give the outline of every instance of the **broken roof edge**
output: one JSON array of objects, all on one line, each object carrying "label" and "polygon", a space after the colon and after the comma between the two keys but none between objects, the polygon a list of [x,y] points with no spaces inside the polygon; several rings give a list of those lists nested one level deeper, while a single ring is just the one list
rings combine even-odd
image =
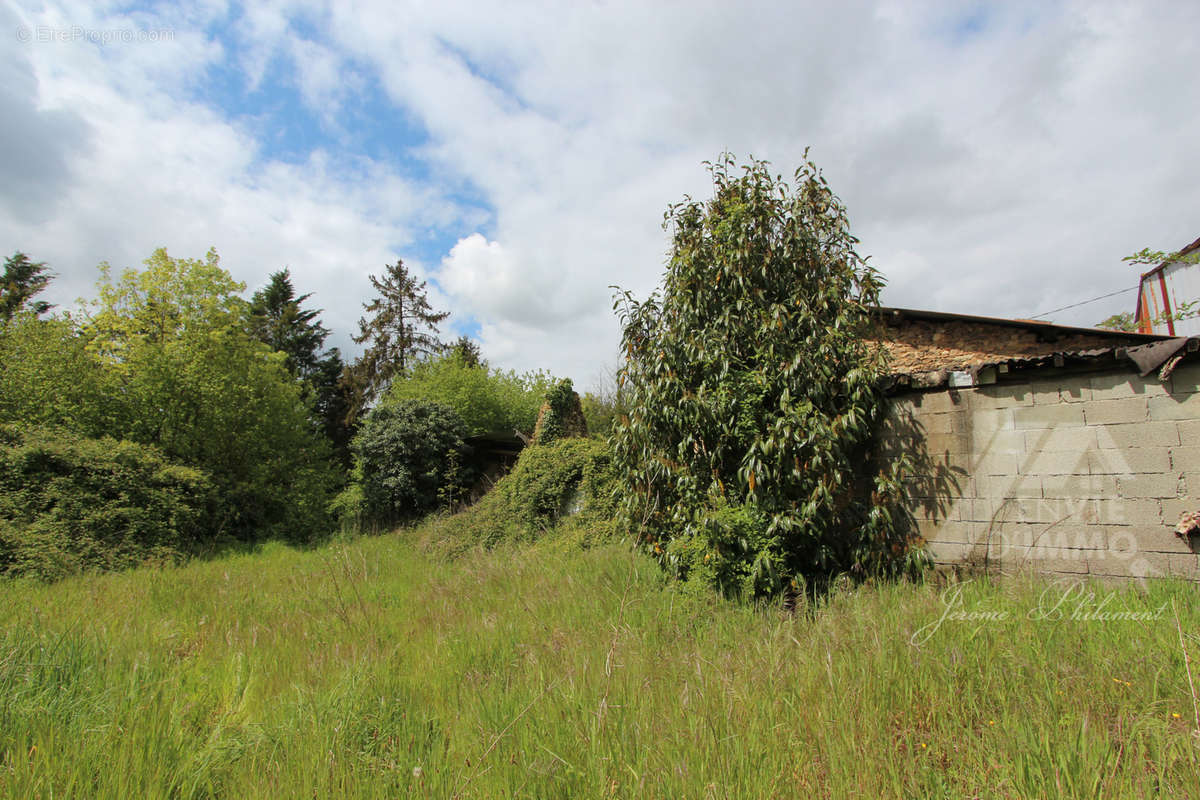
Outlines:
[{"label": "broken roof edge", "polygon": [[1049,366],[1060,368],[1071,366],[1096,366],[1110,358],[1115,366],[1135,367],[1143,378],[1162,366],[1167,373],[1159,376],[1165,381],[1180,359],[1193,360],[1200,351],[1200,337],[1153,337],[1155,341],[1132,347],[1121,346],[1073,351],[1065,351],[1033,356],[1000,359],[973,364],[965,369],[946,369],[912,373],[894,373],[888,376],[887,394],[895,394],[903,391],[972,388],[997,383],[1000,375]]},{"label": "broken roof edge", "polygon": [[992,317],[882,306],[871,308],[872,312],[886,319],[906,319],[947,322],[953,321],[1021,328],[1032,331],[1115,336],[1146,343],[1173,338],[1168,335],[1121,331],[1102,328],[1059,325],[1054,323],[1031,320]]}]

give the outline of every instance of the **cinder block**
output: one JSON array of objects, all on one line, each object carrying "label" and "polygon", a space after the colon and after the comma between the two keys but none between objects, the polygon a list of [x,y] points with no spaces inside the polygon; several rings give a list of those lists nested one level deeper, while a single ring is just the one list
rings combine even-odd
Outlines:
[{"label": "cinder block", "polygon": [[1107,532],[1111,526],[1088,525],[1071,522],[1048,526],[1034,542],[1039,546],[1052,547],[1062,549],[1095,551],[1107,549]]},{"label": "cinder block", "polygon": [[1023,432],[1014,430],[989,430],[985,431],[978,431],[970,437],[969,444],[970,452],[977,457],[993,454],[1021,454],[1025,452],[1025,440]]},{"label": "cinder block", "polygon": [[1042,452],[1032,451],[1019,463],[1019,469],[1022,474],[1037,475],[1058,475],[1089,474],[1089,463],[1087,451],[1071,452]]},{"label": "cinder block", "polygon": [[989,495],[994,502],[1002,499],[1019,498],[1042,498],[1041,478],[1037,476],[1030,476],[992,473],[989,485]]},{"label": "cinder block", "polygon": [[970,543],[974,542],[972,527],[970,523],[958,521],[947,521],[929,529],[928,534],[921,532],[922,537],[928,541]]},{"label": "cinder block", "polygon": [[1099,447],[1108,449],[1130,447],[1173,447],[1179,444],[1178,422],[1168,421],[1150,422],[1144,421],[1130,424],[1118,424],[1098,426],[1092,429],[1096,436]]},{"label": "cinder block", "polygon": [[993,526],[1006,525],[1012,523],[1035,524],[1045,524],[1055,521],[1043,505],[1043,499],[1036,497],[1006,497],[995,501],[990,505],[993,510],[987,521]]},{"label": "cinder block", "polygon": [[1151,397],[1148,402],[1149,416],[1150,420],[1191,420],[1200,419],[1200,392],[1183,395],[1174,395]]},{"label": "cinder block", "polygon": [[1089,427],[1065,427],[1053,429],[1040,429],[1023,431],[1025,451],[1030,453],[1045,452],[1066,452],[1077,453],[1098,447],[1097,431]]},{"label": "cinder block", "polygon": [[1059,389],[1060,402],[1071,403],[1085,402],[1093,399],[1090,379],[1084,376],[1065,376],[1060,380]]},{"label": "cinder block", "polygon": [[1200,446],[1178,446],[1170,450],[1172,469],[1180,471],[1200,470]]},{"label": "cinder block", "polygon": [[1179,474],[1172,472],[1167,473],[1123,475],[1117,477],[1118,493],[1122,498],[1174,498],[1180,495],[1181,487]]},{"label": "cinder block", "polygon": [[1090,524],[1113,525],[1159,525],[1162,520],[1159,500],[1142,498],[1119,498],[1117,499],[1098,499],[1090,500],[1084,505],[1083,521]]},{"label": "cinder block", "polygon": [[1181,514],[1200,511],[1200,497],[1188,496],[1188,497],[1165,499],[1161,501],[1161,522],[1172,529],[1178,524]]},{"label": "cinder block", "polygon": [[963,430],[974,437],[993,431],[1014,429],[1014,412],[1028,410],[1020,407],[1014,410],[1006,408],[973,410],[963,417],[961,424]]},{"label": "cinder block", "polygon": [[1118,373],[1096,376],[1089,379],[1092,391],[1092,400],[1103,400],[1133,397],[1148,397],[1167,394],[1168,388],[1158,381],[1156,377],[1143,378],[1132,372],[1123,371]]},{"label": "cinder block", "polygon": [[1194,553],[1169,555],[1168,560],[1169,571],[1172,576],[1193,580],[1200,580],[1200,558]]},{"label": "cinder block", "polygon": [[993,476],[1016,476],[1018,472],[1018,461],[1016,455],[1005,453],[983,455],[977,458],[971,463],[970,470],[973,474],[979,474]]},{"label": "cinder block", "polygon": [[1123,578],[1141,578],[1164,577],[1170,574],[1170,559],[1164,554],[1155,553],[1149,554],[1106,550],[1089,552],[1087,560],[1090,574],[1100,576],[1115,576]]},{"label": "cinder block", "polygon": [[1144,422],[1148,416],[1148,400],[1139,396],[1119,399],[1103,400],[1094,400],[1083,404],[1084,417],[1089,426]]},{"label": "cinder block", "polygon": [[985,410],[1004,409],[1032,405],[1033,401],[1030,393],[1028,384],[1005,384],[981,387],[962,393],[968,398],[968,405],[971,410]]},{"label": "cinder block", "polygon": [[1116,475],[1062,474],[1060,475],[1046,475],[1042,477],[1043,497],[1049,499],[1113,498],[1117,496]]},{"label": "cinder block", "polygon": [[947,453],[958,454],[969,452],[969,439],[966,435],[959,433],[938,433],[927,435],[924,439],[924,446],[927,453],[931,456]]},{"label": "cinder block", "polygon": [[1035,546],[1027,548],[1007,548],[1001,561],[1003,571],[1022,571],[1051,572],[1071,574],[1088,574],[1088,551],[1078,550],[1065,550]]},{"label": "cinder block", "polygon": [[1200,445],[1200,419],[1194,419],[1190,420],[1183,420],[1175,422],[1179,438],[1179,444],[1189,446]]},{"label": "cinder block", "polygon": [[991,518],[991,504],[988,500],[965,497],[953,500],[953,508],[958,520],[964,522],[987,523]]},{"label": "cinder block", "polygon": [[912,407],[924,414],[956,412],[967,408],[967,402],[960,391],[952,390],[944,390],[922,393],[913,398]]},{"label": "cinder block", "polygon": [[950,413],[932,413],[934,414],[922,415],[917,418],[918,426],[922,434],[926,436],[942,434],[953,434],[961,426],[956,425],[956,414]]},{"label": "cinder block", "polygon": [[926,541],[927,551],[936,564],[962,564],[970,561],[974,548],[971,544],[959,542],[933,541]]},{"label": "cinder block", "polygon": [[1083,412],[1080,404],[1056,404],[1013,409],[1012,413],[1015,427],[1019,429],[1052,428],[1075,426],[1083,426],[1085,422]]},{"label": "cinder block", "polygon": [[1060,396],[1060,391],[1058,386],[1054,384],[1039,383],[1034,385],[1033,391],[1031,393],[1034,405],[1057,405],[1064,402]]},{"label": "cinder block", "polygon": [[1128,474],[1165,472],[1171,469],[1169,450],[1165,448],[1145,448],[1110,449],[1094,450],[1087,453],[1090,474]]},{"label": "cinder block", "polygon": [[1160,524],[1150,525],[1112,526],[1108,542],[1112,549],[1120,551],[1146,552],[1185,553],[1192,552],[1188,542],[1173,533],[1173,526]]},{"label": "cinder block", "polygon": [[1170,381],[1172,392],[1178,394],[1194,393],[1200,391],[1200,361],[1192,361],[1177,367],[1172,374]]}]

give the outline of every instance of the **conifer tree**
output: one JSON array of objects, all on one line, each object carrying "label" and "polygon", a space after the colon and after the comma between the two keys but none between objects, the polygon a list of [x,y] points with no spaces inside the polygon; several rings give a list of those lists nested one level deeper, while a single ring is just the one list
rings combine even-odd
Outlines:
[{"label": "conifer tree", "polygon": [[405,375],[414,363],[421,358],[439,352],[443,346],[437,337],[438,325],[449,316],[448,312],[434,312],[426,296],[426,283],[414,277],[400,259],[395,264],[387,266],[382,278],[370,276],[371,285],[382,295],[363,305],[367,315],[359,319],[360,333],[352,338],[358,344],[366,344],[365,352],[344,372],[344,381],[353,393],[349,417],[355,418],[381,395],[395,377]]},{"label": "conifer tree", "polygon": [[46,313],[52,306],[43,300],[30,302],[33,297],[45,289],[52,277],[45,262],[32,262],[26,254],[18,251],[6,259],[3,274],[0,278],[0,319],[9,320],[20,310],[27,310],[39,315]]}]

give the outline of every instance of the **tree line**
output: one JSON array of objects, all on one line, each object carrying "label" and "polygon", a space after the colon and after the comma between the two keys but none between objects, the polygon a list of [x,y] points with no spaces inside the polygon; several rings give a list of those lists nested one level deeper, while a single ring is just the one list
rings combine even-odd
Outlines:
[{"label": "tree line", "polygon": [[[116,568],[149,561],[174,561],[234,544],[274,538],[303,543],[326,535],[346,518],[383,525],[419,516],[436,503],[450,462],[469,435],[503,428],[531,432],[538,407],[553,378],[542,372],[519,374],[491,368],[469,337],[444,343],[438,329],[449,313],[431,308],[425,287],[400,260],[369,280],[377,295],[366,302],[354,340],[364,351],[348,362],[337,347],[325,347],[330,334],[309,294],[297,292],[289,269],[279,270],[246,300],[246,286],[227,271],[214,250],[199,259],[176,258],[159,248],[138,268],[117,272],[102,262],[94,298],[62,311],[38,298],[54,278],[48,266],[18,251],[6,260],[0,284],[0,531],[0,574],[55,576],[91,568]],[[383,458],[391,472],[373,483],[368,467]],[[396,452],[397,441],[421,456]]]}]

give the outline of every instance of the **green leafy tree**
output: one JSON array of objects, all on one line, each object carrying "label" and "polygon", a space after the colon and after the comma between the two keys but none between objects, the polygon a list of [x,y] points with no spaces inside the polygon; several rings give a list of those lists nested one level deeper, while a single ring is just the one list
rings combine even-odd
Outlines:
[{"label": "green leafy tree", "polygon": [[1137,325],[1133,313],[1129,312],[1122,312],[1110,316],[1097,324],[1097,327],[1118,331],[1131,332],[1137,330]]},{"label": "green leafy tree", "polygon": [[451,480],[455,483],[452,494],[469,483],[471,476],[459,467],[466,427],[460,416],[449,407],[427,401],[407,400],[373,408],[365,417],[353,443],[357,477],[365,521],[374,526],[386,526],[414,519],[438,507],[439,493],[444,495]]},{"label": "green leafy tree", "polygon": [[371,285],[382,295],[363,305],[367,315],[359,319],[360,332],[352,338],[358,344],[366,344],[364,352],[346,372],[345,382],[353,390],[352,416],[356,416],[380,397],[396,376],[404,376],[420,358],[438,353],[443,348],[437,337],[437,326],[449,316],[448,312],[433,312],[426,296],[426,282],[417,280],[399,259],[394,265],[387,266],[383,277],[370,276]]},{"label": "green leafy tree", "polygon": [[126,270],[115,280],[106,264],[85,329],[90,351],[102,362],[115,385],[110,403],[117,408],[113,434],[160,448],[168,458],[208,471],[221,498],[222,517],[216,534],[251,539],[279,536],[304,540],[322,532],[331,480],[327,445],[313,429],[301,385],[289,374],[284,357],[247,334],[247,304],[237,295],[245,288],[221,267],[213,250],[203,259],[174,259],[160,248],[146,261],[143,270]]},{"label": "green leafy tree", "polygon": [[802,580],[820,581],[835,573],[875,574],[905,565],[908,539],[901,517],[903,458],[865,475],[872,439],[886,404],[878,385],[885,372],[885,352],[870,343],[870,307],[877,305],[882,279],[855,251],[844,208],[815,166],[808,161],[795,172],[793,185],[773,178],[766,163],[754,160],[739,169],[730,156],[710,165],[715,195],[705,203],[687,199],[669,208],[664,223],[674,237],[662,291],[639,303],[626,292],[619,301],[626,359],[618,377],[629,408],[614,437],[614,460],[625,487],[624,521],[673,574],[743,596],[771,594]]},{"label": "green leafy tree", "polygon": [[502,431],[532,433],[549,378],[545,373],[528,373],[524,375],[491,369],[482,361],[474,363],[467,357],[453,349],[445,355],[417,363],[406,376],[396,379],[387,391],[383,403],[390,403],[420,400],[435,402],[452,408],[464,421],[468,435]]},{"label": "green leafy tree", "polygon": [[88,348],[88,343],[70,320],[54,318],[40,319],[27,312],[21,312],[0,328],[0,362],[4,367],[0,372],[0,421],[23,428],[46,427],[63,428],[96,437],[112,432],[125,423],[126,413],[121,406],[120,382]]},{"label": "green leafy tree", "polygon": [[20,311],[28,311],[36,315],[44,314],[52,307],[49,303],[32,299],[47,287],[52,277],[45,262],[33,262],[25,253],[17,252],[5,260],[3,275],[0,279],[0,319],[7,321]]}]

